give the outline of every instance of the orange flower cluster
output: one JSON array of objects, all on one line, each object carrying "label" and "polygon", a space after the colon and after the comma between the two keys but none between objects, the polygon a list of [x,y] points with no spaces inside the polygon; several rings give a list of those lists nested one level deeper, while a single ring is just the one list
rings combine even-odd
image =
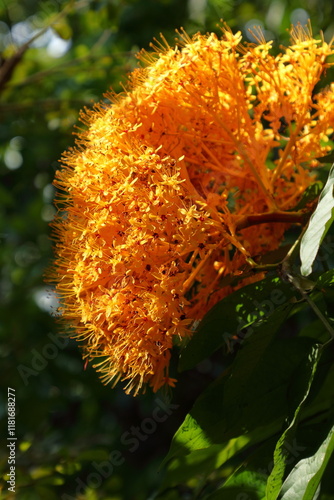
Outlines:
[{"label": "orange flower cluster", "polygon": [[314,180],[311,167],[317,166],[316,158],[327,153],[334,120],[334,85],[315,94],[315,87],[327,66],[326,58],[334,52],[330,44],[317,40],[300,28],[293,30],[291,46],[276,57],[270,54],[271,44],[260,37],[258,45],[241,45],[241,36],[224,29],[221,40],[214,34],[189,38],[183,32],[181,45],[174,48],[159,46],[153,55],[141,54],[147,67],[133,71],[128,90],[119,96],[109,95],[113,105],[102,103],[82,116],[88,130],[79,135],[76,148],[64,154],[62,169],[57,174],[55,184],[62,193],[58,198],[59,212],[53,224],[56,237],[56,260],[52,274],[62,301],[62,317],[73,326],[76,337],[83,342],[84,356],[95,362],[104,382],[126,381],[125,392],[135,394],[148,383],[155,391],[164,385],[173,385],[175,381],[167,375],[173,340],[190,335],[191,324],[232,289],[220,286],[222,278],[239,270],[247,260],[277,248],[287,226],[285,222],[265,223],[240,229],[237,222],[251,214],[281,214],[294,207],[304,191]]}]

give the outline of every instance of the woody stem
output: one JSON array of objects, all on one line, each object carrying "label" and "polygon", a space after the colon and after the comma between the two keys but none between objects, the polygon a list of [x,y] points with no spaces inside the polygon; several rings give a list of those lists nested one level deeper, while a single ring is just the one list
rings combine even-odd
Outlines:
[{"label": "woody stem", "polygon": [[296,223],[303,224],[307,221],[309,214],[304,212],[292,212],[276,211],[267,213],[251,215],[246,215],[239,218],[236,222],[236,231],[239,231],[248,227],[255,225],[266,223]]}]

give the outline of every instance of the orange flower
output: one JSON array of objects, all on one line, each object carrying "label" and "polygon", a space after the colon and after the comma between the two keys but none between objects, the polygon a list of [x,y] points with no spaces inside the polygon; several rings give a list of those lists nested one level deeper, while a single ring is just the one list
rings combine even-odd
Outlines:
[{"label": "orange flower", "polygon": [[314,178],[309,169],[318,164],[314,159],[327,153],[334,117],[334,86],[315,94],[314,89],[327,65],[326,58],[333,53],[331,46],[298,28],[292,34],[292,45],[283,53],[275,57],[270,54],[271,43],[260,40],[258,45],[242,46],[240,32],[234,35],[226,28],[222,37],[197,35],[191,40],[184,32],[182,47],[159,47],[154,55],[141,54],[150,64],[133,72],[128,91],[119,96],[109,95],[113,105],[101,104],[81,116],[88,130],[80,134],[75,148],[64,155],[62,171],[57,172],[55,184],[63,193],[58,198],[59,212],[53,224],[57,257],[50,279],[55,280],[62,302],[61,315],[73,328],[75,336],[83,342],[84,356],[91,360],[101,358],[95,365],[105,382],[126,381],[125,392],[137,394],[148,383],[155,391],[165,384],[174,386],[175,380],[168,377],[168,368],[173,340],[190,335],[190,325],[232,289],[219,287],[221,278],[240,269],[247,259],[277,248],[287,227],[286,223],[265,224],[238,229],[238,220],[248,215],[283,212],[293,208]]}]

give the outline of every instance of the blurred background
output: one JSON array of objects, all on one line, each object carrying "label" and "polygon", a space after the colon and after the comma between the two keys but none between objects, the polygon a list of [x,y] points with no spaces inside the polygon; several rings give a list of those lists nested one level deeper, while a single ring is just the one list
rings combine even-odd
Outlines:
[{"label": "blurred background", "polygon": [[[34,499],[140,500],[153,499],[163,476],[159,467],[173,434],[182,421],[196,396],[213,377],[216,369],[214,361],[204,363],[192,372],[178,376],[179,382],[171,400],[169,395],[148,393],[135,399],[125,395],[120,387],[113,389],[102,385],[93,369],[84,365],[77,344],[60,336],[61,327],[54,319],[58,303],[43,280],[43,275],[53,258],[49,224],[54,215],[52,182],[62,152],[74,143],[73,129],[78,123],[79,110],[99,100],[110,87],[119,92],[128,74],[138,63],[134,55],[142,48],[149,49],[149,43],[162,32],[170,44],[174,43],[175,29],[183,26],[189,34],[199,31],[220,31],[217,25],[222,18],[234,31],[241,30],[246,40],[253,41],[248,28],[260,25],[267,39],[273,39],[276,49],[288,42],[290,24],[311,22],[314,35],[323,30],[326,41],[334,35],[334,3],[329,0],[99,0],[68,2],[60,0],[0,0],[0,223],[0,333],[1,383],[0,400],[1,436],[7,436],[7,387],[16,390],[16,428],[17,444],[16,495],[8,495],[8,450],[4,445],[0,452],[2,498]],[[172,498],[192,498],[186,488],[180,488]],[[43,29],[45,30],[27,48],[23,45]],[[49,26],[62,11],[55,25]]]}]

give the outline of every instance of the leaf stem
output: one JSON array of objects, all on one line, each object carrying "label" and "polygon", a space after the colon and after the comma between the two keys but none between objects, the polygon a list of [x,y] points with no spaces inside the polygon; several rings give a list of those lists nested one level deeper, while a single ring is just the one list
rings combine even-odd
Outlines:
[{"label": "leaf stem", "polygon": [[[331,337],[330,341],[334,340],[334,330],[313,300],[308,296],[308,294],[293,281],[291,279],[291,282],[293,285],[299,292],[308,303],[323,324],[326,329],[329,333]],[[329,342],[327,342],[323,345],[325,345]]]}]

